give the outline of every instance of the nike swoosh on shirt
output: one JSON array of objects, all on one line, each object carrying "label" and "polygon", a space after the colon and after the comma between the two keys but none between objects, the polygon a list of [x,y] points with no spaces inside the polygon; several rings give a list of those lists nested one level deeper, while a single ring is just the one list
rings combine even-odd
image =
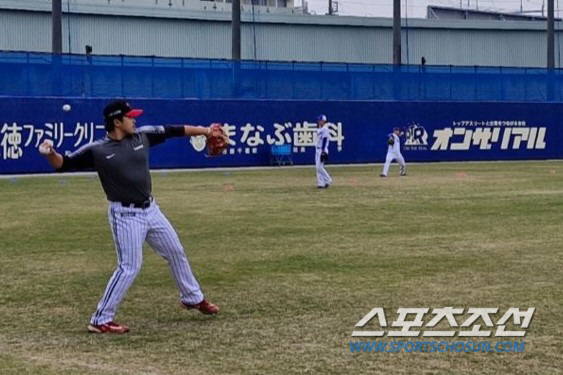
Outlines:
[{"label": "nike swoosh on shirt", "polygon": [[111,155],[107,155],[106,158],[106,159],[110,159],[116,155],[114,154],[109,154]]},{"label": "nike swoosh on shirt", "polygon": [[143,148],[144,147],[141,143],[141,145],[134,147],[133,149],[136,151]]}]

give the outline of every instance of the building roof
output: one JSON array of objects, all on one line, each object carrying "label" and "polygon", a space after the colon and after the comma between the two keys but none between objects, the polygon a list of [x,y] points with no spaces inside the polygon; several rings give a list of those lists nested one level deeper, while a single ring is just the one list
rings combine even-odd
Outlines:
[{"label": "building roof", "polygon": [[[546,21],[547,17],[537,15],[517,13],[508,13],[482,10],[458,8],[434,6],[427,6],[427,19],[454,20],[489,20],[512,21]],[[559,17],[554,19],[558,21],[562,21]]]}]

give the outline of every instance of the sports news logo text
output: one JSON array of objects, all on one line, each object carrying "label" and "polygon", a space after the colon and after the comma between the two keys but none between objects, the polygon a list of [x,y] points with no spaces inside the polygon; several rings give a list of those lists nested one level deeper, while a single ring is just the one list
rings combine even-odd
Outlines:
[{"label": "sports news logo text", "polygon": [[[431,313],[433,315],[426,325],[423,318],[429,313],[430,308],[397,308],[398,317],[392,322],[391,327],[399,328],[394,330],[387,330],[387,320],[384,308],[376,306],[354,326],[361,329],[352,332],[352,337],[383,337],[387,333],[387,337],[419,337],[422,331],[422,337],[454,337],[457,333],[459,337],[490,337],[494,330],[494,337],[524,337],[535,312],[534,306],[522,311],[516,307],[511,307],[493,323],[492,316],[496,316],[500,308],[468,308],[464,317],[465,309],[452,307],[434,308]],[[369,322],[378,321],[379,330],[363,330]],[[450,329],[432,330],[442,321],[442,327],[448,324]],[[462,317],[460,326],[456,317]],[[507,328],[507,324],[511,324],[512,328]],[[424,330],[419,329],[424,326]]]}]

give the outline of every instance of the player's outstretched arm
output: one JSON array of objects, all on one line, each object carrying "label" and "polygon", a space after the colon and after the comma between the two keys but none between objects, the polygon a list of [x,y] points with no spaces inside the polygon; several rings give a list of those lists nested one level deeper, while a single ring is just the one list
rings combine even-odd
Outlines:
[{"label": "player's outstretched arm", "polygon": [[227,133],[221,124],[215,123],[208,127],[189,125],[157,126],[145,126],[138,129],[138,132],[145,134],[149,141],[151,147],[159,144],[163,142],[168,138],[175,137],[181,137],[204,136],[206,139],[208,150],[208,156],[218,156],[224,153],[229,144]]},{"label": "player's outstretched arm", "polygon": [[208,156],[219,156],[224,154],[229,145],[229,141],[228,136],[223,127],[222,124],[214,123],[207,127],[184,125],[184,132],[186,136],[197,136],[202,135],[207,138],[207,142]]},{"label": "player's outstretched arm", "polygon": [[189,137],[190,136],[197,136],[201,135],[210,136],[212,131],[211,127],[196,126],[188,125],[184,125],[184,134]]},{"label": "player's outstretched arm", "polygon": [[55,169],[60,169],[63,165],[63,157],[61,154],[57,153],[53,146],[53,142],[49,140],[45,140],[39,147],[39,152],[44,156],[45,156],[49,164]]}]

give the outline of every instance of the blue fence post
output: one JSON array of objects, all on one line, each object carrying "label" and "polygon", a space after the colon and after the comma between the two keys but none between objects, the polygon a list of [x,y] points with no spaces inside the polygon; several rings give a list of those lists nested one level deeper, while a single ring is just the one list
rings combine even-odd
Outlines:
[{"label": "blue fence post", "polygon": [[503,77],[502,66],[500,66],[499,69],[498,83],[499,85],[498,90],[499,98],[497,99],[502,100],[504,97],[504,92]]},{"label": "blue fence post", "polygon": [[347,85],[347,96],[348,100],[351,100],[352,98],[351,90],[352,82],[350,72],[350,64],[348,63],[346,63],[346,73],[347,77],[346,81]]},{"label": "blue fence post", "polygon": [[547,72],[546,76],[547,80],[546,95],[548,103],[549,102],[553,102],[554,101],[555,81],[554,83],[555,77],[555,73],[554,69],[548,69]]},{"label": "blue fence post", "polygon": [[155,67],[154,61],[155,57],[156,56],[151,56],[151,93],[151,97],[155,97],[154,88]]},{"label": "blue fence post", "polygon": [[[213,97],[213,79],[208,73],[206,76],[205,82],[206,81],[209,87],[209,96],[212,97]],[[233,75],[232,90],[235,90],[236,92],[235,83],[235,73],[233,69]],[[212,61],[213,60],[209,59],[209,71],[211,71],[213,66],[212,65]]]},{"label": "blue fence post", "polygon": [[32,95],[31,90],[31,80],[30,73],[31,75],[30,53],[28,52],[26,52],[26,89],[27,95]]},{"label": "blue fence post", "polygon": [[185,98],[184,83],[184,58],[181,58],[180,70],[181,86],[181,98]]},{"label": "blue fence post", "polygon": [[120,68],[121,86],[121,96],[124,97],[125,97],[124,88],[124,55],[120,55]]},{"label": "blue fence post", "polygon": [[527,68],[524,68],[524,95],[526,101],[528,97],[528,77]]},{"label": "blue fence post", "polygon": [[269,78],[269,71],[268,66],[269,68],[269,62],[267,61],[264,62],[265,66],[265,70],[264,77],[265,75],[264,90],[265,90],[264,97],[266,98],[270,98],[269,91],[269,84],[268,86]]},{"label": "blue fence post", "polygon": [[[291,80],[292,84],[292,95],[291,99],[296,99],[295,92],[295,79],[293,79]],[[292,61],[291,64],[291,68],[292,76],[295,77],[295,61]]]},{"label": "blue fence post", "polygon": [[62,66],[62,54],[51,54],[51,78],[52,96],[61,96],[63,83]]},{"label": "blue fence post", "polygon": [[[371,99],[376,99],[375,98],[375,65],[373,65],[372,68],[371,80],[372,90],[372,94]],[[370,98],[365,97],[367,98],[365,99],[370,99]]]},{"label": "blue fence post", "polygon": [[93,64],[93,60],[92,56],[89,56],[88,59],[88,63],[89,63],[88,67],[89,87],[90,96],[94,96],[94,90],[93,77],[94,73]]},{"label": "blue fence post", "polygon": [[392,75],[393,95],[393,100],[399,100],[399,93],[398,95],[400,82],[399,71],[400,65],[393,65],[392,71]]},{"label": "blue fence post", "polygon": [[479,96],[478,89],[479,84],[478,83],[479,79],[478,72],[478,67],[476,64],[474,67],[475,78],[474,81],[474,100],[478,100]]},{"label": "blue fence post", "polygon": [[241,61],[239,60],[231,60],[232,65],[233,77],[233,97],[236,98],[240,98],[242,95],[242,87],[241,66]]},{"label": "blue fence post", "polygon": [[452,90],[452,86],[453,74],[452,70],[453,66],[451,65],[449,65],[449,99],[452,100],[452,94],[453,96]]},{"label": "blue fence post", "polygon": [[422,96],[422,77],[421,70],[422,72],[422,68],[419,64],[418,68],[417,77],[418,97],[421,98]]},{"label": "blue fence post", "polygon": [[324,81],[323,77],[324,77],[323,67],[323,63],[321,60],[320,65],[320,76],[319,74],[320,80],[320,98],[323,99],[327,99],[325,98],[324,97]]}]

